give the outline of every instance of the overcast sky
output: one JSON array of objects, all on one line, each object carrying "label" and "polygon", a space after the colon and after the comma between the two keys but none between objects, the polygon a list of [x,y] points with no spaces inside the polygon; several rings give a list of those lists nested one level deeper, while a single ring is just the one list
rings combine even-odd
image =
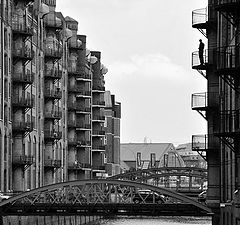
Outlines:
[{"label": "overcast sky", "polygon": [[191,53],[197,50],[200,38],[206,43],[204,36],[197,30],[192,28],[192,10],[207,7],[207,0],[81,0],[57,0],[57,11],[61,11],[64,16],[69,16],[79,21],[79,34],[87,35],[87,49],[102,51],[102,62],[110,71],[105,75],[106,89],[116,96],[116,100],[122,103],[121,136],[121,143],[142,142],[147,139],[148,142],[168,142],[176,144],[191,142],[192,134],[206,134],[206,121],[195,111],[191,111],[191,94],[206,91],[206,79],[196,71],[191,69]]}]

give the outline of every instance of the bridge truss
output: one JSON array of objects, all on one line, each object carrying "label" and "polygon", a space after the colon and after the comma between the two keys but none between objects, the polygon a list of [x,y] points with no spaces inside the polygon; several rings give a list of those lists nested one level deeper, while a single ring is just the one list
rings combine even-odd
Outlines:
[{"label": "bridge truss", "polygon": [[[202,216],[211,215],[211,210],[207,207],[193,200],[193,199],[167,189],[146,184],[131,181],[113,180],[107,180],[82,180],[55,184],[35,189],[10,198],[0,203],[0,212],[2,216],[15,215],[36,215],[40,216],[53,215],[99,215],[103,216],[116,215],[145,215],[149,216],[176,215],[181,215]],[[161,196],[165,201],[159,201],[159,196]],[[148,190],[147,195],[144,190]]]}]

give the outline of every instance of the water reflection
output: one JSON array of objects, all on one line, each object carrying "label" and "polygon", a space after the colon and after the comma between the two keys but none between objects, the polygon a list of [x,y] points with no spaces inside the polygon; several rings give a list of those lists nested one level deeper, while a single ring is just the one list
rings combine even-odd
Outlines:
[{"label": "water reflection", "polygon": [[190,225],[210,225],[212,224],[211,219],[210,217],[173,217],[149,218],[144,217],[138,218],[124,218],[118,217],[120,218],[104,220],[98,223],[98,225],[181,225],[185,224]]}]

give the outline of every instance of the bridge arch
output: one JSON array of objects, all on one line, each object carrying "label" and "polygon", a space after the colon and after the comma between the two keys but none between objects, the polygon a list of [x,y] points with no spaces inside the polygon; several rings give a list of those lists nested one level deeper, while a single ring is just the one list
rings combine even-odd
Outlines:
[{"label": "bridge arch", "polygon": [[[80,208],[84,210],[89,209],[89,205],[98,205],[101,210],[104,207],[116,205],[123,207],[124,204],[128,206],[135,204],[134,199],[139,190],[149,190],[152,195],[158,194],[165,196],[172,200],[168,204],[183,204],[193,206],[198,209],[205,212],[207,214],[211,213],[211,209],[204,205],[199,203],[192,199],[176,192],[163,188],[141,183],[130,181],[103,179],[99,179],[97,180],[80,180],[54,184],[38,188],[12,197],[0,203],[0,212],[4,215],[38,215],[42,212],[44,215],[48,213],[65,213],[63,212],[73,213],[80,212]],[[143,205],[145,204],[144,197],[141,196]],[[155,200],[153,197],[151,204],[156,204]]]}]

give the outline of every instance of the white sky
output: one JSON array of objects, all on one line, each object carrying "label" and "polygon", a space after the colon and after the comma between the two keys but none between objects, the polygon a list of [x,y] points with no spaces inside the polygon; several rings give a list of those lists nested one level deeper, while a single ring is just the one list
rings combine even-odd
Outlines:
[{"label": "white sky", "polygon": [[207,7],[207,0],[101,0],[57,0],[57,11],[61,11],[64,16],[69,16],[79,21],[79,34],[87,35],[87,49],[102,51],[102,63],[110,70],[105,76],[106,88],[116,95],[116,100],[122,103],[121,136],[121,143],[142,142],[147,138],[148,142],[170,142],[176,144],[191,142],[191,135],[196,134],[206,134],[206,121],[195,111],[191,111],[191,94],[206,91],[207,81],[196,71],[191,69],[191,53],[197,50],[200,37],[206,43],[204,36],[197,30],[192,28],[192,10]]}]

